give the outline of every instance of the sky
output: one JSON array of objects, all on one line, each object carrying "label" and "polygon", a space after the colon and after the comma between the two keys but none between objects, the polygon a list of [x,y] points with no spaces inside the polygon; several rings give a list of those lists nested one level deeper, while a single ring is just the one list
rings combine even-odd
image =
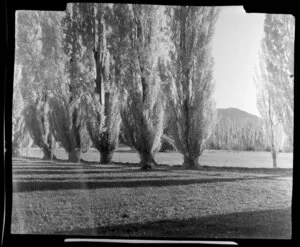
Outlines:
[{"label": "sky", "polygon": [[263,34],[263,25],[265,14],[247,14],[242,7],[237,6],[229,7],[222,7],[215,28],[215,32],[212,44],[212,53],[214,57],[215,64],[214,68],[215,88],[214,96],[217,108],[227,108],[232,107],[240,109],[256,115],[260,116],[256,106],[256,90],[253,78],[254,76],[254,69],[258,61],[258,52]]}]

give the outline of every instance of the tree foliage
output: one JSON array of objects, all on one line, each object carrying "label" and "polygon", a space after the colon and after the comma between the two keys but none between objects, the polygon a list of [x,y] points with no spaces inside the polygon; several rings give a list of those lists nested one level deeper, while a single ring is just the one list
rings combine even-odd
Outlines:
[{"label": "tree foliage", "polygon": [[263,125],[263,121],[259,121],[256,123],[249,122],[243,123],[239,123],[233,119],[227,118],[225,119],[220,119],[217,123],[215,128],[212,134],[209,138],[207,144],[207,148],[212,149],[232,150],[245,151],[264,151],[268,149],[269,145],[267,137],[265,133]]},{"label": "tree foliage", "polygon": [[[115,9],[116,13],[118,10],[121,19],[116,21],[119,23],[119,30],[123,32],[121,44],[126,47],[123,51],[124,53],[117,59],[126,66],[122,73],[124,79],[123,84],[124,89],[123,94],[123,104],[121,113],[123,124],[125,130],[124,135],[132,147],[138,151],[141,159],[141,165],[144,167],[151,166],[156,163],[154,159],[155,153],[159,150],[163,131],[163,117],[164,113],[161,98],[161,82],[158,69],[158,61],[162,47],[162,25],[161,18],[163,15],[163,9],[161,6],[147,5],[127,5],[125,9]],[[121,27],[126,27],[122,31]]]},{"label": "tree foliage", "polygon": [[61,90],[57,96],[51,100],[50,104],[52,109],[51,114],[51,126],[55,138],[67,152],[69,156],[69,160],[75,162],[80,162],[81,152],[86,152],[90,145],[91,144],[86,125],[87,114],[85,111],[85,102],[83,99],[89,86],[89,82],[93,74],[86,65],[86,61],[84,58],[84,48],[81,44],[81,40],[77,33],[80,23],[78,11],[76,12],[75,8],[69,6],[63,18],[62,17],[60,28],[61,32],[60,34],[61,40],[59,48],[61,55],[55,60],[59,68],[58,67],[60,78]]},{"label": "tree foliage", "polygon": [[293,132],[294,128],[293,124],[294,108],[294,50],[295,28],[295,20],[293,16],[289,15],[280,15],[270,14],[266,16],[264,24],[264,37],[261,46],[262,49],[260,59],[261,63],[260,78],[266,85],[270,94],[273,109],[273,113],[281,124],[283,125],[284,131],[292,147],[293,143]]},{"label": "tree foliage", "polygon": [[29,134],[28,130],[25,125],[24,112],[25,108],[24,107],[24,103],[23,98],[20,91],[21,76],[21,66],[16,64],[15,67],[15,71],[13,93],[13,98],[12,121],[12,155],[17,157],[22,155],[23,148],[27,148],[32,144],[32,140]]},{"label": "tree foliage", "polygon": [[[24,108],[22,115],[24,119],[26,128],[30,134],[35,144],[43,150],[45,159],[53,158],[53,140],[48,119],[48,100],[56,94],[59,87],[59,81],[57,79],[56,59],[59,54],[59,25],[62,14],[55,12],[31,11],[18,11],[16,15],[16,56],[15,61],[16,65],[20,65],[21,71],[21,82],[19,83],[21,95],[22,95]],[[19,131],[25,131],[20,128]]]},{"label": "tree foliage", "polygon": [[65,149],[69,156],[69,160],[75,162],[80,162],[81,152],[86,152],[90,146],[90,141],[86,127],[86,123],[85,120],[87,115],[86,115],[84,107],[79,105],[81,102],[79,100],[75,101],[75,100],[70,103],[68,99],[62,98],[60,101],[54,100],[51,103],[52,107],[51,118],[51,125],[53,129],[53,133],[56,139],[61,145]]},{"label": "tree foliage", "polygon": [[[69,9],[69,24],[67,28],[67,34],[65,51],[71,55],[76,56],[71,58],[72,61],[76,61],[78,67],[80,60],[83,64],[84,72],[77,76],[82,78],[86,75],[90,74],[89,78],[84,78],[80,83],[87,86],[80,91],[84,91],[83,102],[88,115],[86,123],[87,130],[95,148],[101,153],[101,163],[110,163],[113,152],[117,146],[120,126],[119,105],[119,91],[116,85],[115,64],[108,46],[108,41],[111,29],[110,22],[112,19],[110,8],[108,4],[88,3],[77,3],[68,5]],[[74,69],[70,72],[73,76],[80,70],[73,65]],[[76,81],[75,77],[72,81]]]},{"label": "tree foliage", "polygon": [[189,168],[198,166],[198,159],[205,147],[205,143],[212,131],[216,120],[216,115],[214,103],[212,99],[213,82],[212,73],[213,62],[210,49],[210,43],[213,35],[214,27],[218,14],[218,9],[211,7],[189,7],[182,6],[178,7],[169,7],[168,11],[171,39],[173,43],[173,47],[171,51],[171,68],[173,80],[173,86],[171,91],[172,105],[173,113],[175,117],[174,126],[174,137],[177,148],[184,156],[184,166]]},{"label": "tree foliage", "polygon": [[291,16],[283,15],[266,15],[264,26],[264,37],[261,44],[260,60],[259,68],[256,73],[255,81],[257,86],[257,103],[259,111],[264,121],[264,126],[270,143],[273,161],[273,166],[276,167],[276,160],[277,152],[282,144],[283,128],[291,144],[293,143],[293,111],[294,107],[293,96],[293,92],[294,88],[293,83],[293,57],[294,35],[294,21]]},{"label": "tree foliage", "polygon": [[273,161],[273,166],[276,167],[277,165],[277,153],[281,147],[282,141],[282,124],[278,120],[275,113],[274,104],[275,100],[276,100],[269,87],[268,88],[268,83],[262,82],[258,89],[257,98],[257,102],[258,108],[263,120],[263,124],[265,132],[267,135],[271,149]]},{"label": "tree foliage", "polygon": [[280,15],[266,15],[264,28],[265,34],[260,55],[260,64],[256,78],[258,93],[258,105],[263,121],[256,124],[250,123],[242,125],[228,119],[217,122],[217,115],[212,95],[214,83],[213,78],[213,61],[211,51],[211,43],[219,9],[214,7],[162,6],[152,5],[88,3],[73,3],[68,5],[65,13],[38,11],[18,11],[16,15],[16,53],[13,108],[13,150],[18,156],[22,149],[30,145],[30,139],[44,151],[44,158],[51,158],[54,154],[55,140],[68,152],[70,161],[80,161],[80,154],[88,150],[91,144],[100,152],[100,163],[109,163],[118,144],[121,126],[122,141],[139,152],[142,167],[152,166],[155,162],[155,154],[163,146],[181,152],[184,157],[184,166],[188,168],[197,167],[199,158],[205,148],[244,150],[266,150],[269,146],[275,158],[277,152],[282,145],[281,134],[283,129],[291,145],[293,141],[293,66],[294,22],[292,16]]}]

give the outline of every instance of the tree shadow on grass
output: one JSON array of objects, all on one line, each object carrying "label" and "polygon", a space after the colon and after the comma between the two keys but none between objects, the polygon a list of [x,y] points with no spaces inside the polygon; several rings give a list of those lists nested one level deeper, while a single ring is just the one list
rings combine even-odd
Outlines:
[{"label": "tree shadow on grass", "polygon": [[65,166],[53,165],[51,166],[32,166],[28,167],[24,166],[14,166],[13,169],[14,171],[18,171],[35,170],[61,170],[59,171],[67,170],[71,170],[69,171],[75,170],[79,170],[79,171],[83,170],[88,171],[91,169],[96,170],[94,169],[105,170],[113,170],[131,168],[133,167],[113,166],[115,167],[99,167],[95,166],[91,167],[81,166],[83,165],[73,166]]},{"label": "tree shadow on grass", "polygon": [[292,174],[293,172],[293,168],[269,168],[249,167],[236,167],[216,166],[202,166],[196,170],[203,171],[214,171],[225,172],[223,171],[232,172],[251,173],[271,174]]},{"label": "tree shadow on grass", "polygon": [[[208,171],[231,172],[252,173],[275,174],[283,174],[281,173],[292,174],[293,172],[293,168],[276,168],[254,167],[238,167],[216,166],[210,166],[202,165],[196,169],[191,169],[187,171],[197,172],[198,171]],[[25,159],[13,158],[13,166],[21,167],[24,163],[24,168],[30,162],[34,165],[39,166],[39,162],[46,167],[48,166],[58,166],[60,165],[74,167],[84,167],[89,168],[88,164],[92,167],[97,166],[101,167],[104,164],[101,164],[97,161],[88,161],[83,159],[78,163],[71,162],[67,160],[58,158],[52,161],[46,160],[39,158],[33,157],[29,157],[31,158]],[[169,172],[180,170],[186,170],[180,165],[175,165],[165,164],[161,163],[153,169],[154,171],[159,169],[160,170],[165,170]],[[118,162],[113,161],[109,164],[105,165],[107,169],[111,165],[117,165],[120,167],[140,167],[140,163]],[[112,167],[113,170],[115,167]]]},{"label": "tree shadow on grass", "polygon": [[119,162],[112,162],[108,164],[102,164],[96,161],[89,161],[81,159],[81,161],[77,163],[66,160],[59,159],[53,160],[43,160],[38,158],[32,158],[34,159],[21,160],[17,160],[15,158],[12,162],[13,167],[22,167],[26,168],[28,165],[35,166],[47,167],[50,166],[55,166],[59,167],[60,166],[81,167],[89,167],[100,166],[98,167],[104,166],[108,168],[109,168],[109,166],[115,167],[113,166],[117,165],[120,167],[140,167],[139,163]]},{"label": "tree shadow on grass", "polygon": [[115,150],[115,153],[134,153],[138,155],[138,152],[136,150],[132,149],[118,149],[120,150]]},{"label": "tree shadow on grass", "polygon": [[201,184],[221,182],[232,182],[250,180],[256,180],[267,179],[270,177],[267,176],[263,177],[247,177],[225,178],[207,178],[209,179],[203,178],[199,179],[191,178],[187,177],[183,179],[152,179],[148,180],[146,176],[145,179],[141,180],[140,179],[136,180],[133,179],[129,181],[97,181],[83,180],[68,182],[70,181],[58,182],[43,182],[39,181],[19,182],[13,182],[13,192],[18,192],[41,191],[63,190],[86,189],[113,188],[120,188],[145,187],[156,187],[175,186],[180,185]]},{"label": "tree shadow on grass", "polygon": [[[77,181],[82,182],[86,181],[86,182],[90,181],[99,180],[120,180],[120,179],[124,180],[143,179],[147,178],[148,179],[163,179],[166,177],[164,176],[146,176],[148,177],[142,176],[97,176],[94,176],[86,178],[78,177],[41,177],[43,178],[38,177],[34,178],[30,177],[20,178],[16,178],[22,182],[28,181],[35,182],[35,180],[43,181],[48,182],[60,181],[71,180],[77,182]],[[183,177],[180,175],[173,175],[171,176],[167,176],[170,177]],[[87,181],[85,180],[88,179]]]},{"label": "tree shadow on grass", "polygon": [[290,239],[292,234],[291,225],[291,208],[287,208],[283,209],[265,210],[232,213],[228,214],[222,214],[203,217],[178,220],[162,220],[153,222],[141,223],[135,223],[94,228],[76,229],[70,231],[56,232],[56,234],[73,235],[79,235],[83,236],[88,235],[93,235],[111,237],[149,237],[185,239],[190,238],[195,239],[221,238],[226,239],[230,238],[231,239],[252,238],[257,239]]},{"label": "tree shadow on grass", "polygon": [[34,175],[32,176],[39,175],[60,175],[67,174],[65,175],[78,174],[84,174],[82,175],[89,174],[94,174],[113,173],[129,173],[127,174],[136,173],[140,173],[145,172],[139,169],[127,169],[117,170],[119,169],[111,170],[105,170],[100,169],[95,171],[96,170],[90,170],[92,171],[86,170],[75,170],[77,169],[71,170],[67,170],[63,171],[59,170],[55,170],[51,171],[47,170],[35,170],[37,169],[31,170],[17,170],[13,169],[13,175]]},{"label": "tree shadow on grass", "polygon": [[52,165],[54,166],[36,166],[38,167],[33,166],[29,167],[21,166],[15,166],[13,167],[13,171],[27,171],[40,170],[38,171],[48,170],[66,171],[64,170],[69,171],[81,169],[86,169],[85,167],[77,166],[79,167],[69,166],[56,166]]},{"label": "tree shadow on grass", "polygon": [[22,165],[20,164],[27,166],[25,165],[32,164],[41,164],[45,165],[53,163],[55,161],[48,160],[44,160],[40,158],[31,158],[18,160],[18,159],[13,158],[12,160],[12,164],[13,166],[16,165]]},{"label": "tree shadow on grass", "polygon": [[173,171],[178,171],[169,167],[161,167],[152,169],[148,171],[141,169],[139,165],[133,164],[134,165],[122,163],[113,163],[112,166],[99,164],[95,165],[87,166],[81,164],[75,165],[66,165],[60,166],[60,164],[53,164],[51,165],[43,166],[34,165],[30,166],[24,165],[14,165],[12,170],[14,175],[36,175],[40,174],[43,175],[47,175],[47,174],[51,175],[58,174],[56,175],[71,174],[76,174],[80,173],[85,174],[89,174],[112,173],[142,173],[147,174],[145,173],[165,172],[169,173]]}]

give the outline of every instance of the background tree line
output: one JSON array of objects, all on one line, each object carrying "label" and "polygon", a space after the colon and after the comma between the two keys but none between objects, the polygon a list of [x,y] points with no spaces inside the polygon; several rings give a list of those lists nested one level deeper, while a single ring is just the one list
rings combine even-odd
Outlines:
[{"label": "background tree line", "polygon": [[208,142],[208,148],[213,149],[231,150],[248,151],[267,151],[269,147],[268,146],[268,142],[267,138],[264,133],[261,122],[260,120],[258,123],[253,123],[249,122],[244,124],[238,123],[234,120],[230,119],[226,119],[218,122],[215,129]]},{"label": "background tree line", "polygon": [[[245,119],[242,120],[228,117],[219,113],[217,123],[212,133],[208,139],[206,143],[206,149],[221,150],[251,151],[271,151],[271,146],[266,132],[264,129],[264,121],[257,117],[253,121]],[[279,146],[278,151],[291,152],[293,147],[290,144],[288,138],[283,139]],[[161,151],[175,151],[176,147],[173,146],[166,142],[164,142]],[[164,133],[169,136],[172,136],[170,126],[164,129]],[[172,121],[169,116],[170,119],[165,121]]]}]

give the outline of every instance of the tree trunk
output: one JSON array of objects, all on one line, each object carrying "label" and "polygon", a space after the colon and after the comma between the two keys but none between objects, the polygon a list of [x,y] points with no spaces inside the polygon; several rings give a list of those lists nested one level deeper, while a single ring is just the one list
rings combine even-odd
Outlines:
[{"label": "tree trunk", "polygon": [[46,145],[44,148],[43,146],[43,151],[44,157],[43,155],[43,160],[51,160],[56,159],[55,155],[54,154],[55,151],[54,148],[48,148]]},{"label": "tree trunk", "polygon": [[80,162],[81,155],[81,151],[78,149],[74,149],[76,150],[71,150],[73,151],[69,152],[69,156],[68,160],[71,162]]},{"label": "tree trunk", "polygon": [[185,169],[192,169],[199,168],[200,166],[200,164],[198,162],[199,156],[195,158],[191,158],[191,157],[185,155],[184,157],[184,161],[183,166]]},{"label": "tree trunk", "polygon": [[29,158],[29,150],[30,148],[28,146],[25,150],[26,154],[26,158]]},{"label": "tree trunk", "polygon": [[152,153],[148,151],[144,151],[146,150],[140,152],[140,157],[141,159],[140,164],[142,168],[142,169],[147,170],[151,170],[156,165],[158,165],[154,159],[154,157]]},{"label": "tree trunk", "polygon": [[99,95],[99,100],[101,105],[103,105],[103,91],[102,70],[102,64],[99,56],[99,52],[98,51],[94,51],[94,57],[96,65],[96,77],[95,81],[96,85],[95,89],[95,93]]},{"label": "tree trunk", "polygon": [[272,156],[273,164],[273,168],[277,168],[277,153],[275,149],[272,149]]},{"label": "tree trunk", "polygon": [[44,157],[43,155],[43,160],[51,160],[51,155],[52,157],[51,152],[46,146],[44,148],[43,146],[43,151]]},{"label": "tree trunk", "polygon": [[20,157],[21,155],[21,153],[20,148],[14,147],[12,147],[12,157]]},{"label": "tree trunk", "polygon": [[114,152],[112,151],[102,151],[100,154],[100,164],[107,164],[111,163],[113,155]]}]

